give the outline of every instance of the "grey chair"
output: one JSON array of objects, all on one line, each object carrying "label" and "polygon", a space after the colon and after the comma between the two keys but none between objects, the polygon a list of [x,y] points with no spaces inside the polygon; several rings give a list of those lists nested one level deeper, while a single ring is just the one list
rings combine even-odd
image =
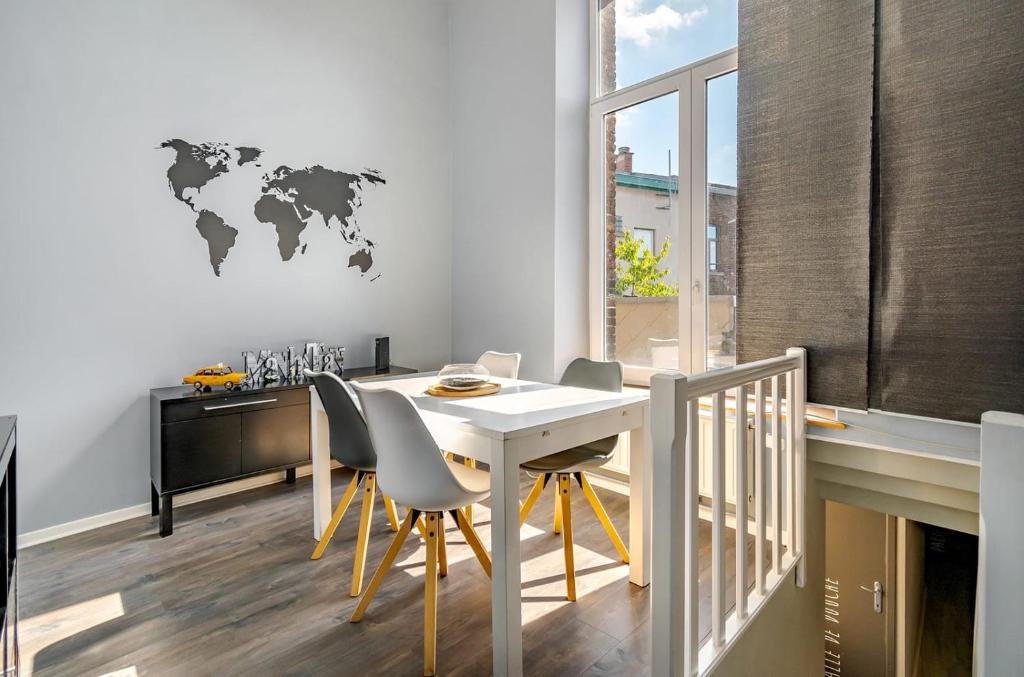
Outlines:
[{"label": "grey chair", "polygon": [[447,573],[444,517],[447,512],[452,517],[489,577],[491,573],[491,559],[461,509],[490,495],[489,473],[446,460],[409,397],[396,391],[385,389],[368,389],[355,385],[378,458],[377,473],[382,489],[410,510],[353,613],[351,623],[359,622],[414,525],[418,526],[422,514],[426,525],[420,527],[426,543],[424,626],[424,675],[434,675],[436,662],[437,577]]},{"label": "grey chair", "polygon": [[[310,559],[317,560],[322,556],[362,482],[363,495],[350,592],[351,596],[356,597],[361,593],[374,502],[376,495],[376,477],[377,457],[364,420],[344,382],[335,374],[328,372],[314,372],[307,370],[303,373],[313,381],[328,417],[329,425],[330,456],[355,472]],[[398,531],[399,527],[394,502],[385,494],[383,499],[392,531]]]},{"label": "grey chair", "polygon": [[[607,513],[586,477],[585,471],[605,464],[613,454],[619,436],[611,436],[524,463],[522,467],[529,471],[538,473],[538,477],[520,511],[520,525],[524,523],[536,502],[552,477],[556,477],[556,494],[554,532],[562,534],[566,568],[567,600],[576,600],[570,501],[571,478],[575,478],[624,563],[629,563],[628,552]],[[622,366],[617,362],[600,362],[578,357],[566,369],[560,382],[563,385],[607,391],[621,392],[623,383]]]}]

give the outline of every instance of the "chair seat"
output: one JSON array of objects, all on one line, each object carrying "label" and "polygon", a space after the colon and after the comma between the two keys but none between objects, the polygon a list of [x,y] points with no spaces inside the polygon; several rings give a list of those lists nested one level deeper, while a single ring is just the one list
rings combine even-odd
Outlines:
[{"label": "chair seat", "polygon": [[462,508],[485,499],[490,495],[490,476],[488,472],[469,467],[459,462],[445,460],[453,476],[461,489],[460,494],[443,499],[438,499],[429,502],[419,501],[422,505],[410,505],[409,507],[425,512],[444,512]]},{"label": "chair seat", "polygon": [[468,466],[461,462],[450,461],[446,460],[450,470],[462,487],[469,492],[476,494],[483,494],[485,498],[490,492],[490,476],[489,472]]},{"label": "chair seat", "polygon": [[618,436],[611,436],[584,445],[559,452],[523,463],[521,466],[529,470],[544,472],[576,472],[603,465],[611,458],[618,440]]}]

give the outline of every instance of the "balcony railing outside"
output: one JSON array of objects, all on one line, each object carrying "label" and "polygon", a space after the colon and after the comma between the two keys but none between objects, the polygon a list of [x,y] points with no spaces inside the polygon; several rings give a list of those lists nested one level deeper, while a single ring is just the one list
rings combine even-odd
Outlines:
[{"label": "balcony railing outside", "polygon": [[[652,674],[691,677],[708,673],[728,651],[732,644],[795,567],[797,584],[804,585],[804,516],[806,461],[804,422],[806,398],[806,350],[791,347],[785,355],[690,377],[675,372],[656,374],[651,381],[654,492],[653,499],[654,531],[652,573]],[[698,483],[700,455],[700,399],[712,399],[712,496],[711,637],[703,646],[699,645]],[[748,482],[753,481],[755,553],[756,560],[753,586],[748,585],[745,540],[749,522],[746,500],[736,500],[736,603],[732,610],[726,609],[726,550],[725,441],[726,397],[730,390],[736,391],[735,496],[746,497]],[[748,400],[753,393],[754,478],[747,478],[746,453],[749,415]],[[766,549],[771,544],[771,570],[764,568]],[[771,412],[766,407],[770,387]]]}]

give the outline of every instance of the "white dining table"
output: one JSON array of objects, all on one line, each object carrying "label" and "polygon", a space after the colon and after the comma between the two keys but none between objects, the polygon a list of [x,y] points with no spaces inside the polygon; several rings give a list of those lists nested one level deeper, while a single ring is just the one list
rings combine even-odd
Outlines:
[{"label": "white dining table", "polygon": [[[649,585],[651,560],[651,495],[652,483],[649,397],[646,391],[634,390],[618,393],[519,380],[495,378],[502,388],[496,395],[467,398],[440,398],[425,394],[428,386],[437,382],[436,374],[417,374],[362,381],[364,387],[394,389],[409,395],[441,449],[489,464],[491,482],[491,523],[493,675],[518,677],[523,671],[520,535],[520,465],[524,462],[612,435],[628,434],[630,462],[629,538],[630,582],[639,586]],[[311,387],[311,418],[314,519],[314,538],[319,539],[331,517],[331,458],[329,452],[326,416],[315,388]]]}]

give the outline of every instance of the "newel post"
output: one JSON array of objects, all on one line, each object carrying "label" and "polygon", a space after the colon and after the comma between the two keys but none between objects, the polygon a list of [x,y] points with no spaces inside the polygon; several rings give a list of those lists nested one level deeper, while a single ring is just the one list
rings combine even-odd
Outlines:
[{"label": "newel post", "polygon": [[1024,644],[1021,640],[1021,611],[1024,607],[1024,588],[1020,583],[1020,568],[1024,558],[1024,531],[1019,523],[1024,510],[1024,415],[1001,412],[985,412],[981,420],[981,432],[979,508],[979,559],[975,622],[975,675],[1001,675],[1018,674],[1024,662]]},{"label": "newel post", "polygon": [[695,558],[686,557],[690,553],[696,554],[697,477],[687,472],[691,455],[696,459],[695,453],[687,448],[687,377],[678,373],[660,373],[651,378],[651,418],[653,475],[652,612],[652,675],[692,677],[697,663],[696,626],[696,593],[697,572]]}]

